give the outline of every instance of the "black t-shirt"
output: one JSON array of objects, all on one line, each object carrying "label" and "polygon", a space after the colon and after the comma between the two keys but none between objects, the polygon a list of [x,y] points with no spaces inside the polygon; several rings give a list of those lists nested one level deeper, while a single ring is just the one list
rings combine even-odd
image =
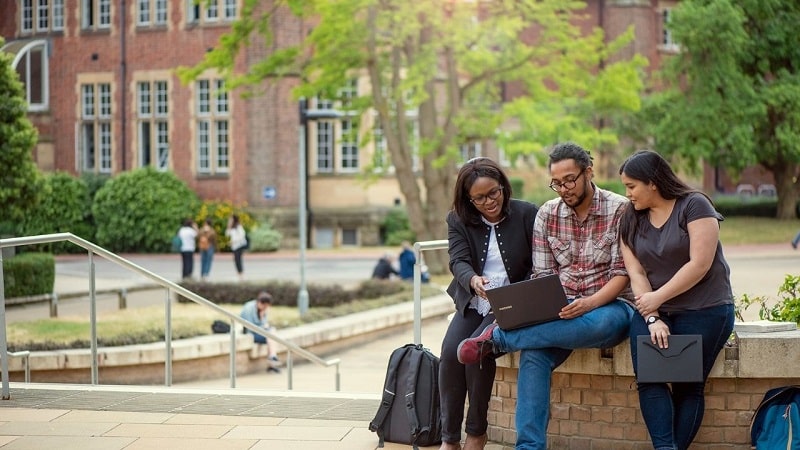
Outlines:
[{"label": "black t-shirt", "polygon": [[[701,218],[714,217],[721,221],[723,219],[706,197],[697,192],[685,197],[677,199],[670,216],[661,228],[653,227],[647,219],[637,233],[635,242],[636,256],[646,272],[652,288],[655,291],[669,281],[681,267],[690,260],[690,240],[686,224]],[[666,312],[703,309],[724,304],[733,304],[733,296],[730,281],[730,269],[723,255],[721,244],[717,242],[714,260],[706,275],[695,285],[683,293],[665,302],[659,309]]]}]

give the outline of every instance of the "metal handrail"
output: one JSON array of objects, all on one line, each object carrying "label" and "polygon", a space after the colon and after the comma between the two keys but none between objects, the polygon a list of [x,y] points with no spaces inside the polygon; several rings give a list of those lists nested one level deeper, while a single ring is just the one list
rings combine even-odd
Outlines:
[{"label": "metal handrail", "polygon": [[[165,337],[165,386],[172,386],[172,352],[171,295],[173,291],[195,302],[206,306],[229,319],[232,325],[237,323],[255,333],[263,335],[283,345],[287,351],[288,390],[293,389],[293,352],[315,363],[326,367],[335,366],[335,390],[340,391],[340,358],[325,360],[310,352],[264,328],[253,324],[228,311],[199,295],[97,245],[70,233],[52,234],[4,239],[0,239],[0,250],[7,247],[67,241],[88,250],[89,264],[91,338],[90,343],[92,356],[91,377],[92,385],[98,385],[98,359],[97,355],[95,270],[93,258],[96,254],[150,279],[167,290],[167,296],[165,300],[165,320],[166,324]],[[2,251],[0,252],[0,370],[2,377],[2,400],[10,399],[8,364],[6,313],[4,285],[4,273],[2,267]],[[236,336],[231,328],[230,375],[231,388],[235,388],[236,370]]]},{"label": "metal handrail", "polygon": [[419,241],[414,243],[414,248],[416,259],[414,266],[414,343],[420,345],[422,340],[421,337],[421,319],[422,315],[421,298],[422,253],[423,251],[432,250],[444,249],[448,248],[448,240]]}]

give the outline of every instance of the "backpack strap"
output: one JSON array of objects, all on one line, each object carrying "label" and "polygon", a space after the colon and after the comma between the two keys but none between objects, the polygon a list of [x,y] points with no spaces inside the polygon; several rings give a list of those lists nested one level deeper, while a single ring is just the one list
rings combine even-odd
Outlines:
[{"label": "backpack strap", "polygon": [[407,345],[397,349],[391,354],[386,376],[381,402],[378,410],[374,418],[369,425],[369,430],[377,433],[379,440],[378,448],[383,448],[384,444],[384,435],[383,424],[390,411],[396,395],[396,385],[398,369],[401,363],[413,346]]},{"label": "backpack strap", "polygon": [[412,439],[411,443],[414,450],[418,450],[416,442],[422,433],[430,430],[428,425],[421,429],[416,408],[416,385],[422,360],[424,350],[420,344],[415,346],[417,351],[411,353],[409,360],[409,370],[407,380],[406,396],[405,400],[406,404],[406,410],[408,417]]}]

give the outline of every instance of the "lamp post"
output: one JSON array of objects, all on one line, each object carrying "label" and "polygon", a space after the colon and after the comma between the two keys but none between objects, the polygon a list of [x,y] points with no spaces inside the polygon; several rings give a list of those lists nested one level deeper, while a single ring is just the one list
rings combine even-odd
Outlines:
[{"label": "lamp post", "polygon": [[299,152],[298,157],[299,179],[298,225],[299,241],[300,283],[297,301],[300,316],[303,317],[307,314],[309,306],[309,298],[306,284],[305,271],[305,263],[308,235],[307,231],[308,201],[307,142],[307,125],[309,120],[334,119],[342,116],[342,112],[331,109],[307,109],[307,100],[302,98],[299,102],[299,125],[298,130]]}]

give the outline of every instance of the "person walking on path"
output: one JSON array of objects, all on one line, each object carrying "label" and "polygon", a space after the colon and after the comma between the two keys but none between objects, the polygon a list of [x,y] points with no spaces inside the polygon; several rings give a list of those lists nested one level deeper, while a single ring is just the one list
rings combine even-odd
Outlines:
[{"label": "person walking on path", "polygon": [[537,210],[535,204],[511,198],[513,194],[509,179],[496,162],[484,157],[472,159],[463,165],[458,174],[454,191],[452,210],[447,214],[449,266],[453,279],[446,291],[453,298],[456,310],[443,339],[440,356],[439,377],[442,430],[441,450],[461,450],[461,428],[464,421],[465,399],[469,399],[465,425],[466,437],[464,450],[482,450],[487,442],[488,408],[494,381],[496,368],[494,359],[487,360],[484,364],[466,366],[459,363],[457,357],[457,346],[464,339],[478,334],[495,319],[486,296],[486,289],[502,286],[529,278],[532,266],[531,251],[533,225]]},{"label": "person walking on path", "polygon": [[201,256],[201,280],[206,281],[209,276],[217,244],[217,235],[214,229],[210,218],[206,218],[203,225],[199,231],[198,236],[198,246]]},{"label": "person walking on path", "polygon": [[[272,303],[272,297],[267,291],[261,291],[255,299],[247,301],[243,306],[240,313],[240,317],[249,322],[271,331],[272,329],[268,321],[268,313]],[[268,348],[268,361],[267,372],[281,373],[279,368],[280,362],[277,356],[277,351],[275,343],[262,335],[253,333],[253,337],[256,344],[266,344]],[[250,332],[245,328],[245,333]]]},{"label": "person walking on path", "polygon": [[180,251],[182,260],[182,279],[186,279],[191,278],[193,271],[194,254],[196,247],[196,239],[198,232],[197,226],[192,219],[186,217],[178,231],[178,236],[181,241]]},{"label": "person walking on path", "polygon": [[244,279],[243,254],[248,244],[245,230],[244,229],[240,222],[239,216],[234,213],[229,219],[226,231],[225,230],[226,235],[230,240],[230,244],[233,254],[234,262],[238,277],[241,282]]},{"label": "person walking on path", "polygon": [[623,196],[599,188],[592,182],[593,174],[592,160],[588,151],[573,142],[555,145],[549,156],[550,188],[559,194],[558,198],[545,202],[538,211],[533,231],[533,276],[558,274],[570,302],[559,314],[561,320],[505,331],[492,322],[476,337],[463,340],[457,350],[459,360],[468,368],[485,367],[497,353],[521,350],[518,377],[516,415],[517,450],[547,449],[547,427],[549,422],[551,377],[552,371],[566,360],[575,348],[611,348],[626,339],[633,309],[626,299],[628,280],[617,237],[619,221],[628,203]]},{"label": "person walking on path", "polygon": [[668,348],[670,334],[702,334],[703,381],[690,383],[637,383],[640,408],[654,448],[658,450],[687,449],[691,444],[703,420],[705,383],[719,353],[728,341],[734,327],[734,310],[730,271],[719,241],[719,222],[723,219],[707,196],[679,179],[662,156],[652,151],[643,150],[633,154],[620,166],[620,176],[631,204],[623,217],[620,228],[624,261],[629,274],[637,311],[630,326],[630,349],[635,372],[637,368],[637,335],[647,335],[658,348]]}]

